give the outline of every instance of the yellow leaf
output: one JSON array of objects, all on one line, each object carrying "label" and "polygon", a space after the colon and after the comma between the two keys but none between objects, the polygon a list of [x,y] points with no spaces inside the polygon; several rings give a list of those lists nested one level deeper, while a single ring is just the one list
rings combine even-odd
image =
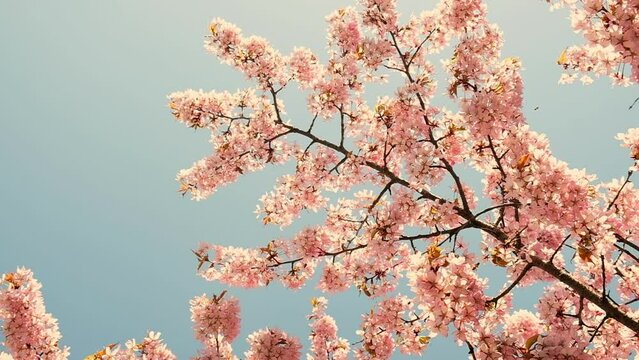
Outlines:
[{"label": "yellow leaf", "polygon": [[504,85],[502,83],[498,83],[496,86],[491,89],[494,93],[499,94],[503,93],[504,91]]},{"label": "yellow leaf", "polygon": [[382,103],[378,103],[375,107],[375,113],[381,116],[388,116],[389,114],[389,110],[387,105]]},{"label": "yellow leaf", "polygon": [[364,49],[362,45],[360,45],[362,44],[358,45],[356,52],[356,57],[359,61],[360,60],[364,57]]},{"label": "yellow leaf", "polygon": [[420,336],[419,339],[419,343],[423,345],[425,345],[429,343],[431,339],[430,337],[426,336]]},{"label": "yellow leaf", "polygon": [[316,307],[319,303],[318,299],[314,297],[311,300],[311,305],[314,307]]},{"label": "yellow leaf", "polygon": [[213,35],[216,36],[217,36],[218,32],[217,31],[217,25],[216,23],[212,23],[210,26],[210,30]]},{"label": "yellow leaf", "polygon": [[525,348],[528,350],[538,341],[539,335],[540,334],[537,334],[527,339],[525,344]]},{"label": "yellow leaf", "polygon": [[449,131],[449,132],[453,133],[459,131],[465,131],[466,129],[466,128],[462,126],[457,126],[456,124],[452,124],[448,127]]},{"label": "yellow leaf", "polygon": [[567,49],[566,49],[562,51],[562,52],[557,60],[557,64],[560,65],[566,65],[567,63]]},{"label": "yellow leaf", "polygon": [[519,158],[516,164],[516,168],[520,171],[522,171],[525,167],[529,165],[530,161],[530,154],[528,153]]},{"label": "yellow leaf", "polygon": [[431,260],[439,258],[441,255],[441,251],[443,250],[439,247],[434,245],[433,246],[429,246],[427,250],[429,260]]}]

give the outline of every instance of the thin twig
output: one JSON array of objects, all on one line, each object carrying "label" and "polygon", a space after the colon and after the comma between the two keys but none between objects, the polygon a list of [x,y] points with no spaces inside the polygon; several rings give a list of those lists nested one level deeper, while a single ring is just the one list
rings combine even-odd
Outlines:
[{"label": "thin twig", "polygon": [[521,272],[515,280],[503,291],[500,294],[493,298],[487,301],[487,303],[494,303],[496,307],[498,300],[505,296],[516,286],[517,286],[526,274],[533,266],[532,264],[528,263]]}]

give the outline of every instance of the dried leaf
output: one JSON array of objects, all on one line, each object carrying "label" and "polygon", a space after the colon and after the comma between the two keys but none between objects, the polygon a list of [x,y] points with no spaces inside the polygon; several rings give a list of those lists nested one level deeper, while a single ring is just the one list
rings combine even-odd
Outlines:
[{"label": "dried leaf", "polygon": [[516,164],[516,168],[520,171],[522,171],[525,167],[529,165],[530,161],[530,154],[528,153],[519,158]]},{"label": "dried leaf", "polygon": [[361,44],[357,46],[356,53],[356,57],[359,61],[360,60],[364,57],[364,48]]},{"label": "dried leaf", "polygon": [[15,288],[19,288],[21,284],[19,282],[15,277],[15,273],[9,273],[4,276],[4,280],[10,284]]},{"label": "dried leaf", "polygon": [[385,117],[389,115],[389,110],[387,105],[382,103],[378,103],[377,105],[376,103],[375,110],[374,108],[375,113],[382,117]]},{"label": "dried leaf", "polygon": [[442,252],[442,249],[439,247],[435,245],[428,247],[427,252],[429,261],[431,261],[440,257]]},{"label": "dried leaf", "polygon": [[593,260],[591,259],[593,254],[592,249],[582,246],[578,246],[577,251],[577,253],[581,260],[586,262],[590,262]]},{"label": "dried leaf", "polygon": [[537,334],[527,339],[525,344],[525,348],[528,350],[537,342],[539,338],[539,334]]},{"label": "dried leaf", "polygon": [[492,262],[496,265],[501,267],[505,267],[508,266],[509,263],[502,257],[497,253],[496,253],[492,255]]},{"label": "dried leaf", "polygon": [[465,131],[466,129],[466,128],[462,126],[458,126],[454,124],[451,124],[448,128],[449,132],[452,133],[459,131]]}]

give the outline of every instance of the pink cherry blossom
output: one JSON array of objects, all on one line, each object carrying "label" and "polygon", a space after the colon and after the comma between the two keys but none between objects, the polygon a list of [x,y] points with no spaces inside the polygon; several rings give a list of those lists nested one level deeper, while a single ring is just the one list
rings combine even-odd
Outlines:
[{"label": "pink cherry blossom", "polygon": [[224,298],[225,292],[218,296],[214,296],[210,298],[205,295],[195,297],[190,301],[191,309],[191,317],[194,324],[195,338],[199,341],[206,342],[211,338],[220,335],[224,337],[227,341],[232,342],[238,335],[240,330],[239,301],[234,298]]},{"label": "pink cherry blossom", "polygon": [[309,359],[318,359],[331,358],[337,360],[343,360],[348,359],[350,348],[350,343],[345,339],[337,337],[337,326],[334,318],[326,314],[327,300],[323,297],[319,298],[313,298],[311,301],[313,307],[311,316],[309,316],[311,331],[309,338],[311,341],[311,355],[307,355]]},{"label": "pink cherry blossom", "polygon": [[250,334],[247,340],[251,348],[245,354],[246,360],[273,360],[277,359],[284,360],[296,360],[301,358],[301,345],[298,339],[289,335],[278,329],[263,329]]},{"label": "pink cherry blossom", "polygon": [[[564,6],[569,9],[572,28],[587,41],[584,45],[567,47],[559,56],[557,63],[569,71],[590,72],[599,75],[606,75],[611,77],[615,83],[625,86],[639,82],[639,20],[639,2],[635,0],[589,0],[581,2],[569,0],[554,0],[547,2],[552,3],[553,10]],[[593,81],[589,77],[582,77],[581,82],[588,85]]]},{"label": "pink cherry blossom", "polygon": [[6,337],[4,344],[15,360],[41,359],[52,360],[63,360],[69,357],[69,347],[60,347],[61,336],[57,321],[51,314],[47,313],[40,289],[42,285],[33,277],[33,273],[27,268],[18,268],[15,272],[4,274],[0,283],[0,318],[3,322],[3,329]]}]

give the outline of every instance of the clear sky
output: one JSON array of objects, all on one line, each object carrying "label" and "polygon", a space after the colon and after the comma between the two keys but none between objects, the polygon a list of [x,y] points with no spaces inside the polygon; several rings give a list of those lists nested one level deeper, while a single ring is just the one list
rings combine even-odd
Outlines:
[{"label": "clear sky", "polygon": [[[247,176],[199,204],[178,195],[175,173],[211,151],[205,132],[196,133],[173,120],[166,106],[168,92],[190,88],[233,90],[247,86],[242,76],[204,51],[202,44],[209,20],[219,16],[239,25],[246,34],[262,35],[284,54],[301,45],[322,53],[325,45],[324,15],[351,2],[296,0],[262,1],[70,0],[59,2],[1,1],[0,19],[0,273],[12,271],[18,266],[30,266],[41,281],[48,310],[59,319],[64,345],[72,346],[72,359],[79,359],[111,342],[143,337],[147,330],[160,330],[171,348],[182,360],[195,353],[198,346],[193,338],[187,301],[195,295],[217,293],[224,288],[195,276],[196,261],[190,250],[201,241],[249,246],[267,243],[271,238],[292,235],[300,226],[281,232],[275,227],[264,227],[253,214],[259,196],[272,188],[273,180],[284,169],[271,169]],[[607,78],[588,86],[557,86],[560,70],[554,62],[565,47],[581,40],[570,32],[566,12],[550,13],[544,0],[488,1],[490,18],[501,26],[505,36],[504,56],[520,56],[525,68],[525,112],[532,127],[549,135],[554,153],[575,167],[586,168],[603,180],[623,176],[630,160],[612,137],[637,123],[638,110],[627,111],[637,94],[636,88],[612,88]],[[243,337],[254,330],[275,325],[306,340],[308,329],[305,317],[310,311],[309,299],[319,294],[312,284],[299,292],[284,291],[278,284],[265,289],[231,292],[240,298],[243,313],[242,334],[234,345],[239,355],[246,347]],[[356,340],[354,332],[369,303],[353,290],[329,299],[329,312],[337,318],[341,336]],[[437,339],[425,355],[438,359],[443,353],[459,359],[467,353],[448,339]],[[433,1],[398,0],[404,15],[434,6]],[[304,112],[303,102],[286,104],[291,112]],[[536,298],[529,296],[518,303],[529,307]],[[492,286],[501,287],[501,279]]]}]

